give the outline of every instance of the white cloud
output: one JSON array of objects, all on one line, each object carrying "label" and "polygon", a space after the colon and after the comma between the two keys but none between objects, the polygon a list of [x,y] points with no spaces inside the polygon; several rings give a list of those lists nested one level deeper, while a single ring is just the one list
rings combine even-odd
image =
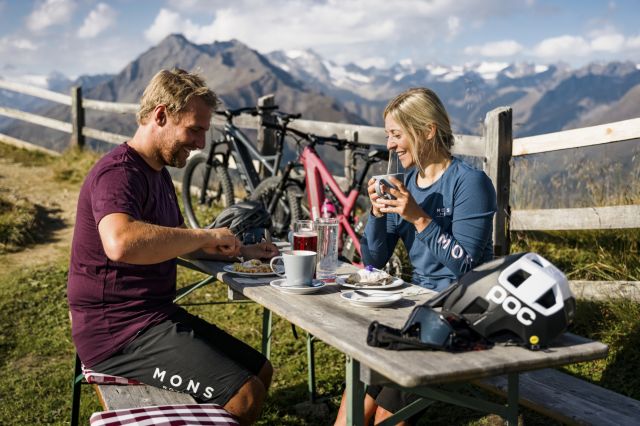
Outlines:
[{"label": "white cloud", "polygon": [[51,26],[62,24],[69,21],[75,7],[75,3],[71,0],[46,0],[38,3],[36,7],[27,18],[26,22],[28,29],[35,32],[43,30]]},{"label": "white cloud", "polygon": [[201,42],[201,41],[194,39],[194,35],[199,37],[198,33],[202,32],[204,27],[199,27],[190,20],[184,18],[177,13],[163,8],[159,12],[151,26],[144,32],[145,37],[151,42],[156,43],[171,33],[182,33],[188,38],[195,42]]},{"label": "white cloud", "polygon": [[[262,14],[247,14],[246,11],[228,8],[218,10],[215,18],[209,25],[197,25],[192,21],[169,9],[161,9],[152,25],[145,32],[145,37],[152,42],[157,42],[171,33],[182,33],[190,40],[197,43],[210,43],[217,40],[239,39],[254,48],[267,51],[276,49],[311,48],[320,45],[339,43],[346,44],[379,40],[390,36],[395,28],[390,20],[372,23],[365,20],[366,15],[360,10],[344,14],[321,5],[313,5],[309,11],[307,5],[292,3],[290,8],[300,8],[296,11],[288,11],[289,19],[284,19],[281,8],[273,7],[265,7]],[[268,28],[278,29],[269,32]]]},{"label": "white cloud", "polygon": [[630,49],[640,49],[640,36],[633,36],[635,37],[631,37],[626,40],[626,47]]},{"label": "white cloud", "polygon": [[616,53],[628,53],[624,51],[640,47],[640,36],[632,37],[628,38],[621,34],[609,31],[599,31],[590,33],[587,37],[568,35],[545,39],[534,47],[532,51],[533,55],[543,59],[554,60],[565,60],[569,58],[584,57]]},{"label": "white cloud", "polygon": [[37,47],[32,41],[25,38],[13,37],[11,36],[8,36],[0,38],[0,52],[5,52],[11,50],[16,50],[29,51],[36,50]]},{"label": "white cloud", "polygon": [[490,42],[483,45],[468,46],[464,49],[464,53],[468,55],[475,56],[479,55],[486,57],[504,57],[517,55],[523,51],[523,46],[514,40],[501,40],[503,41]]},{"label": "white cloud", "polygon": [[[460,24],[471,19],[481,21],[498,13],[506,13],[504,3],[499,0],[460,0],[453,2],[446,0],[417,1],[411,0],[331,0],[319,1],[297,0],[272,0],[268,2],[257,0],[213,1],[208,4],[201,0],[189,0],[185,2],[169,2],[158,12],[152,25],[144,31],[146,39],[154,44],[171,33],[182,33],[190,40],[197,43],[210,43],[216,40],[227,40],[235,38],[262,52],[310,48],[336,61],[359,62],[369,58],[389,54],[388,61],[415,54],[422,57],[425,48],[416,48],[417,43],[423,46],[442,41],[444,35],[449,42],[467,27]],[[204,17],[206,9],[215,13],[210,22],[203,22],[192,17],[194,12]],[[516,6],[508,5],[506,9],[511,10]],[[521,6],[525,0],[519,0]]]},{"label": "white cloud", "polygon": [[87,16],[77,33],[78,37],[83,38],[93,38],[107,29],[115,23],[116,17],[116,11],[106,4],[104,3],[99,3]]},{"label": "white cloud", "polygon": [[460,19],[456,16],[451,16],[447,19],[448,33],[448,37],[453,38],[458,34],[460,27]]},{"label": "white cloud", "polygon": [[607,35],[603,35],[595,38],[590,42],[590,46],[593,51],[613,52],[617,52],[621,50],[624,46],[625,42],[625,37],[620,34],[609,34]]},{"label": "white cloud", "polygon": [[584,38],[579,36],[564,35],[557,37],[549,38],[544,40],[534,47],[533,52],[535,56],[548,59],[561,59],[565,57],[582,56],[587,56],[590,52],[590,44]]}]

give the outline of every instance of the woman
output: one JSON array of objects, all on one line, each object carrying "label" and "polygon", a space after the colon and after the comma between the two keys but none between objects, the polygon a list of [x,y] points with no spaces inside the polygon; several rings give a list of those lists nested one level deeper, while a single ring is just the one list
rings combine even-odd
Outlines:
[{"label": "woman", "polygon": [[[448,115],[441,101],[433,91],[425,88],[412,88],[400,94],[387,105],[384,112],[385,131],[388,151],[395,151],[400,162],[407,172],[403,182],[392,177],[390,181],[396,188],[382,187],[383,192],[391,194],[394,200],[377,195],[373,178],[368,181],[368,192],[372,205],[369,219],[361,242],[364,263],[380,268],[384,266],[393,252],[399,239],[403,241],[413,267],[413,283],[439,292],[470,269],[493,258],[492,224],[496,206],[496,196],[492,183],[485,173],[450,155],[454,140]],[[386,387],[369,386],[365,401],[365,425],[374,413],[376,424],[418,397]],[[346,419],[346,405],[344,397],[335,424],[344,424]]]}]

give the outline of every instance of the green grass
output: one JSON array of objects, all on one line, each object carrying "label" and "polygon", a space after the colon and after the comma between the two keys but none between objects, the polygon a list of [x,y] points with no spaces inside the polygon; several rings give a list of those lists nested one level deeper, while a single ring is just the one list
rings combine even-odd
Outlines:
[{"label": "green grass", "polygon": [[36,242],[37,234],[37,230],[41,224],[38,218],[38,211],[37,207],[28,201],[11,192],[5,192],[0,189],[0,254],[18,250],[30,243]]},{"label": "green grass", "polygon": [[93,151],[87,150],[82,150],[75,148],[70,148],[65,151],[61,157],[57,158],[52,165],[56,181],[74,184],[81,184],[92,166],[103,155]]},{"label": "green grass", "polygon": [[511,252],[530,251],[536,252],[549,260],[565,273],[570,280],[617,281],[640,281],[640,260],[639,251],[640,229],[627,229],[625,230],[569,231],[535,232],[515,232],[511,234],[512,241]]},{"label": "green grass", "polygon": [[15,163],[30,166],[42,166],[49,165],[57,161],[57,158],[41,152],[35,151],[31,151],[20,149],[4,143],[0,142],[0,159],[8,159]]}]

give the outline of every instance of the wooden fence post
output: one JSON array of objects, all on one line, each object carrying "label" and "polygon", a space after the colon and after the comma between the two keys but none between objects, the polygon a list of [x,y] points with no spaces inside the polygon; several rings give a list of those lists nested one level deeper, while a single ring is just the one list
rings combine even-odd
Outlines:
[{"label": "wooden fence post", "polygon": [[71,89],[71,117],[72,131],[70,141],[70,146],[73,147],[83,148],[85,143],[85,139],[82,132],[85,122],[84,110],[82,104],[82,90],[81,86],[73,86]]},{"label": "wooden fence post", "polygon": [[[344,159],[344,171],[346,182],[349,183],[351,182],[355,173],[356,168],[354,156],[354,149],[349,147],[350,148],[345,148]],[[357,130],[351,131],[346,129],[345,134],[346,139],[357,143],[359,139],[359,135]]]},{"label": "wooden fence post", "polygon": [[508,107],[499,107],[487,113],[485,120],[486,138],[485,149],[485,171],[493,183],[496,190],[497,200],[497,209],[494,220],[494,232],[493,237],[495,256],[503,256],[508,254],[510,250],[510,237],[509,233],[510,215],[509,197],[510,193],[510,171],[513,139],[512,134],[512,109]]},{"label": "wooden fence post", "polygon": [[[257,151],[264,155],[271,155],[275,154],[275,150],[276,140],[275,131],[264,127],[263,123],[268,123],[275,124],[275,120],[270,111],[266,111],[261,115],[259,117],[259,121],[257,139]],[[275,105],[275,98],[273,94],[260,97],[257,104],[258,108],[273,106]],[[260,164],[259,173],[261,178],[264,178],[268,176],[268,172],[264,166]]]}]

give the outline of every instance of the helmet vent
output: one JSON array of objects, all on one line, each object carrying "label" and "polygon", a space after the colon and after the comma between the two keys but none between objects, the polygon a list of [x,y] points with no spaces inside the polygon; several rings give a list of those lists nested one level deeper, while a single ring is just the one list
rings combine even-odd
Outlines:
[{"label": "helmet vent", "polygon": [[556,304],[556,299],[552,289],[549,289],[546,293],[539,298],[537,302],[539,304],[545,308],[550,308]]},{"label": "helmet vent", "polygon": [[538,259],[534,257],[530,257],[529,260],[534,263],[541,267],[544,267]]},{"label": "helmet vent", "polygon": [[518,287],[532,275],[522,269],[518,269],[518,270],[511,274],[507,279],[513,286],[517,288]]},{"label": "helmet vent", "polygon": [[462,313],[463,315],[470,314],[472,315],[477,314],[481,314],[485,313],[489,306],[489,303],[483,298],[477,297],[474,301],[465,308]]}]

